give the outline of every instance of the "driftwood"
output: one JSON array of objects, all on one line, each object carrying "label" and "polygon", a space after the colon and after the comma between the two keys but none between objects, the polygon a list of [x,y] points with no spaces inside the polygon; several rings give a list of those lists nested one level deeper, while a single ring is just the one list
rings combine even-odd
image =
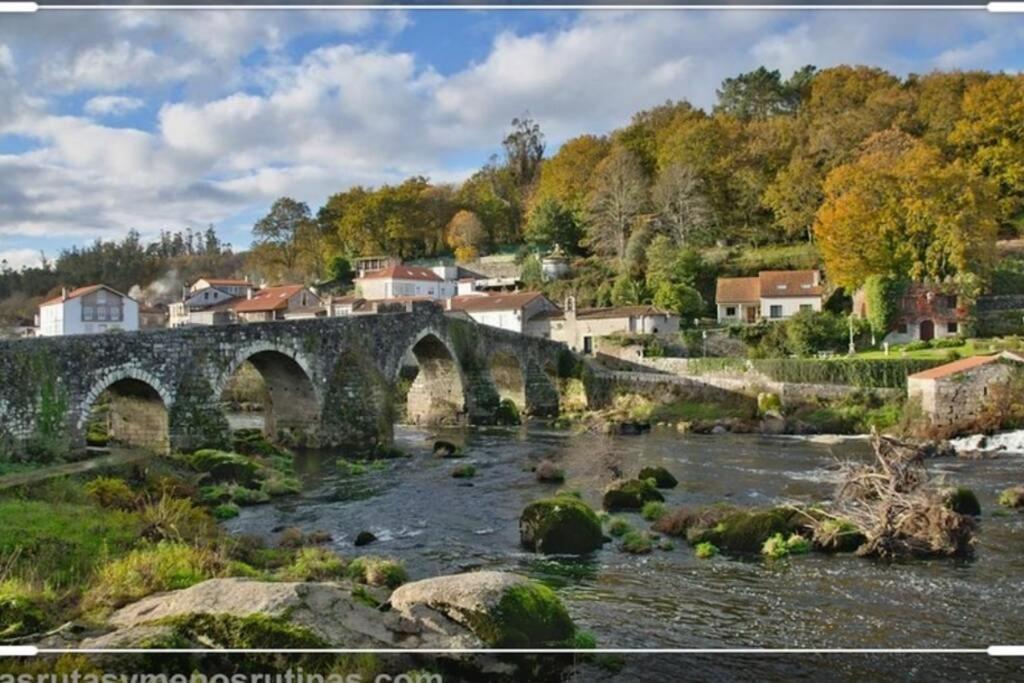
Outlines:
[{"label": "driftwood", "polygon": [[834,506],[811,525],[816,537],[836,533],[835,520],[846,520],[860,530],[865,540],[856,551],[858,555],[892,559],[933,556],[967,556],[973,552],[975,523],[972,518],[949,509],[946,496],[939,482],[930,477],[924,465],[924,454],[920,448],[873,432],[872,443],[876,458],[875,464],[845,464],[843,479],[837,490]]}]

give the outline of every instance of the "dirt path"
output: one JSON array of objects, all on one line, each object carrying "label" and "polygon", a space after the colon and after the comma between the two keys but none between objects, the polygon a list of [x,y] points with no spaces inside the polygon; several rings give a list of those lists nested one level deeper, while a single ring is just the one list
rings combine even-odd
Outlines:
[{"label": "dirt path", "polygon": [[52,478],[83,473],[102,468],[145,461],[156,456],[150,451],[118,448],[112,449],[110,453],[85,460],[74,462],[42,467],[30,471],[14,473],[0,477],[0,490],[41,482]]}]

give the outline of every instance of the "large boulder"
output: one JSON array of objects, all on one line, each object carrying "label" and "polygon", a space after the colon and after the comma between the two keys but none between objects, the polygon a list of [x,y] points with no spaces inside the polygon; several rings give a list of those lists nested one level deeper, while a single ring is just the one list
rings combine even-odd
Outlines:
[{"label": "large boulder", "polygon": [[430,623],[437,617],[453,622],[469,630],[488,647],[509,648],[532,648],[566,646],[575,635],[575,626],[561,602],[550,588],[515,574],[491,571],[482,571],[432,578],[407,584],[394,591],[389,602],[392,611],[412,622]]},{"label": "large boulder", "polygon": [[645,503],[653,501],[664,502],[664,497],[648,479],[634,479],[632,480],[620,480],[612,483],[606,490],[603,497],[603,506],[606,511],[627,510],[640,510]]},{"label": "large boulder", "polygon": [[600,548],[603,543],[603,535],[600,521],[594,511],[583,501],[568,495],[562,495],[536,501],[526,506],[520,518],[520,538],[523,546],[534,551],[549,554],[584,554]]},{"label": "large boulder", "polygon": [[[105,635],[83,641],[82,648],[104,648],[147,643],[148,648],[167,643],[195,642],[197,647],[256,647],[255,643],[264,640],[264,647],[281,647],[280,643],[305,643],[305,647],[366,647],[460,648],[481,646],[481,641],[466,628],[442,619],[415,622],[393,613],[382,613],[371,606],[347,583],[288,582],[274,583],[235,578],[209,580],[186,589],[150,596],[120,609],[107,622],[117,630]],[[244,642],[237,640],[240,634],[246,638]]]},{"label": "large boulder", "polygon": [[700,525],[692,526],[687,533],[687,540],[693,545],[706,542],[711,543],[723,551],[738,553],[759,553],[765,541],[777,534],[787,537],[803,527],[802,517],[795,509],[778,507],[765,509],[723,509],[716,514],[708,514]]}]

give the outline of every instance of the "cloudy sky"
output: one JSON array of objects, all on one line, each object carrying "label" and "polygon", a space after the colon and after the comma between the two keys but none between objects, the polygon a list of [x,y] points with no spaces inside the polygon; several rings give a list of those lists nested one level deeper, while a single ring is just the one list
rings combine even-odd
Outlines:
[{"label": "cloudy sky", "polygon": [[626,123],[634,111],[674,98],[709,107],[721,79],[763,64],[787,73],[804,64],[862,63],[881,66],[900,74],[952,68],[1017,71],[1024,67],[1024,16],[982,12],[852,12],[516,11],[161,12],[129,11],[48,11],[30,15],[0,15],[0,256],[16,266],[37,261],[39,249],[54,256],[60,248],[138,229],[144,234],[212,223],[238,248],[247,245],[250,226],[277,196],[286,194],[307,201],[314,210],[331,193],[354,184],[380,184],[420,173],[436,180],[460,181],[496,151],[510,119],[527,111],[539,121],[553,150],[565,139],[584,132],[604,132]]}]

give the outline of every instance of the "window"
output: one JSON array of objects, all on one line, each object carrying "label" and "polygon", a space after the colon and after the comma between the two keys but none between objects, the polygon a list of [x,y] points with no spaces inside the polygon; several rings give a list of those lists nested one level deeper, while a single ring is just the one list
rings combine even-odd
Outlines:
[{"label": "window", "polygon": [[950,334],[958,334],[958,322],[948,322],[947,325],[947,332]]},{"label": "window", "polygon": [[109,310],[110,316],[110,320],[115,321],[120,321],[122,318],[122,309],[117,306],[110,306]]},{"label": "window", "polygon": [[903,322],[898,324],[897,324],[895,329],[898,334],[908,334],[908,328],[907,323]]},{"label": "window", "polygon": [[94,320],[95,316],[95,308],[91,306],[84,306],[82,310],[82,316],[83,320],[88,321]]},{"label": "window", "polygon": [[204,300],[208,300],[209,298],[209,292],[204,292]]},{"label": "window", "polygon": [[801,312],[805,311],[809,311],[813,310],[813,306],[810,304],[800,304],[799,309]]},{"label": "window", "polygon": [[97,320],[103,321],[107,320],[107,306],[96,306],[97,316]]},{"label": "window", "polygon": [[106,291],[102,290],[97,291],[96,298],[96,302],[99,304],[106,304]]},{"label": "window", "polygon": [[583,341],[583,354],[591,354],[593,351],[593,341],[591,336],[584,336]]},{"label": "window", "polygon": [[728,317],[735,317],[736,315],[736,307],[732,306],[726,307],[725,314]]},{"label": "window", "polygon": [[770,305],[770,318],[777,319],[782,318],[782,305]]}]

